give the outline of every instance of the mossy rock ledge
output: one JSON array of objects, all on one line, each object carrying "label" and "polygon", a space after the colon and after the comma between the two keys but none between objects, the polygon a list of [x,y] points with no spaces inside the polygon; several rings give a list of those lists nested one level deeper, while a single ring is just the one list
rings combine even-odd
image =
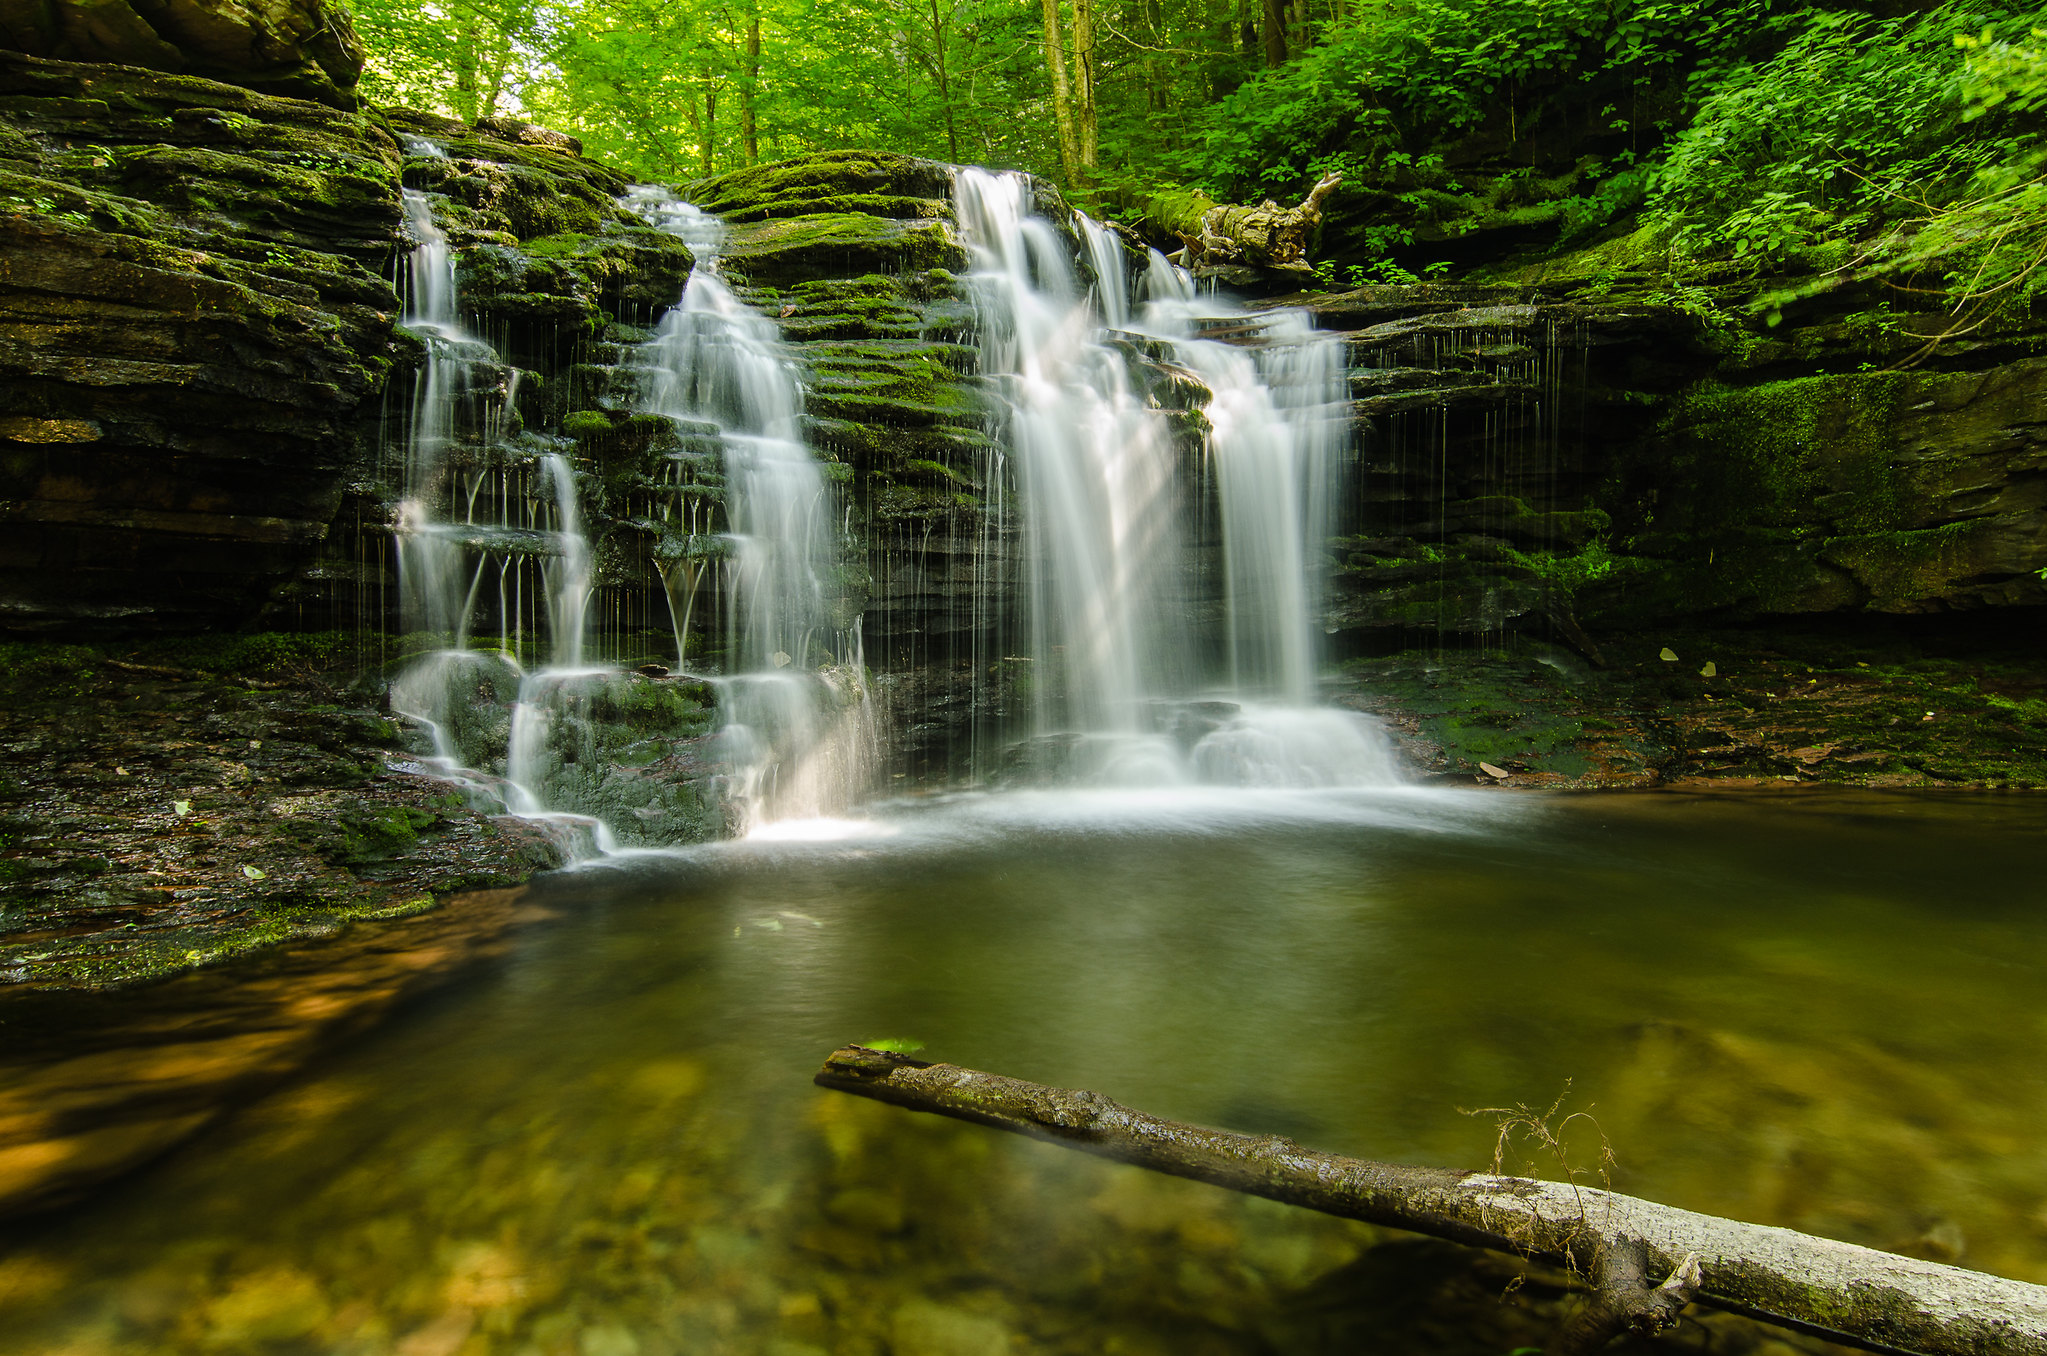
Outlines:
[{"label": "mossy rock ledge", "polygon": [[364,117],[192,77],[0,54],[0,521],[0,626],[177,625],[239,621],[309,560],[336,509],[344,479],[374,445],[381,392],[399,356],[391,325],[398,303],[388,280],[399,221],[399,149],[388,133]]}]

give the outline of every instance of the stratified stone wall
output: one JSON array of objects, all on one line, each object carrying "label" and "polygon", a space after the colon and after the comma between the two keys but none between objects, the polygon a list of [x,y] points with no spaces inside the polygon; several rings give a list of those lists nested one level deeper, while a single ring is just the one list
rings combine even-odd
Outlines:
[{"label": "stratified stone wall", "polygon": [[345,9],[326,0],[10,0],[0,8],[0,48],[66,61],[115,64],[219,80],[275,95],[314,100],[342,109],[355,108],[354,90],[363,69],[364,52]]},{"label": "stratified stone wall", "polygon": [[0,584],[0,626],[19,628],[98,622],[127,626],[197,625],[242,620],[310,558],[336,509],[344,478],[373,442],[381,392],[400,352],[392,332],[398,301],[389,280],[400,222],[397,142],[364,117],[201,79],[0,53]]}]

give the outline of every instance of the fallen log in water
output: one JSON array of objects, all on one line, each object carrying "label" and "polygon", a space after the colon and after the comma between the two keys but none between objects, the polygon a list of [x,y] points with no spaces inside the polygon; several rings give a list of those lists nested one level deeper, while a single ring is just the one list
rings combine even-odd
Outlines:
[{"label": "fallen log in water", "polygon": [[833,1053],[813,1081],[821,1086],[1042,1139],[1148,1168],[1332,1214],[1565,1265],[1594,1282],[1589,1303],[1546,1349],[1549,1356],[1593,1350],[1627,1330],[1653,1332],[1670,1325],[1691,1299],[1867,1350],[1924,1352],[1939,1356],[2047,1356],[2047,1288],[1777,1228],[1703,1215],[1576,1184],[1377,1162],[1308,1150],[1283,1137],[1240,1134],[1156,1118],[1086,1090],[1068,1090],[851,1045]]}]

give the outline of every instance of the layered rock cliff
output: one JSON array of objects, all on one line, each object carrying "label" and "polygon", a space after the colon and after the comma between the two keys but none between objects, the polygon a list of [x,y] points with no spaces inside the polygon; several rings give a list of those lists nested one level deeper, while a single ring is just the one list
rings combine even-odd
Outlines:
[{"label": "layered rock cliff", "polygon": [[[404,189],[420,194],[454,249],[463,325],[490,344],[496,367],[454,435],[466,490],[545,506],[540,459],[567,457],[594,545],[598,626],[619,656],[674,663],[678,578],[718,617],[718,577],[689,543],[723,522],[716,459],[688,426],[647,413],[647,343],[692,268],[688,246],[641,215],[623,180],[553,133],[502,121],[473,128],[409,113],[354,114],[188,77],[12,56],[0,58],[0,148],[3,152],[0,510],[15,526],[0,554],[5,625],[17,630],[272,625],[353,630],[373,657],[399,627],[398,504],[423,347],[403,326]],[[1502,283],[1381,286],[1279,299],[1347,337],[1355,421],[1330,553],[1325,631],[1337,657],[1540,636],[1600,660],[1605,633],[1831,614],[1848,617],[1980,611],[2047,602],[2047,481],[2040,441],[2038,336],[2022,324],[1900,372],[1897,332],[1834,304],[1751,329],[1675,297],[1631,292],[1595,259],[1525,270]],[[807,437],[842,488],[844,550],[833,579],[842,624],[861,616],[869,662],[894,691],[913,771],[943,771],[939,749],[1016,695],[995,598],[1026,575],[1015,488],[984,381],[948,167],[888,154],[844,151],[740,171],[679,190],[723,221],[722,276],[780,329],[804,376]],[[1137,372],[1180,431],[1190,522],[1202,518],[1203,390],[1131,345]],[[1176,625],[1203,635],[1218,627],[1214,560],[1196,550]],[[476,543],[511,559],[529,547],[513,536]]]},{"label": "layered rock cliff", "polygon": [[389,273],[399,227],[397,143],[378,125],[356,116],[204,80],[0,54],[0,449],[0,515],[10,524],[0,551],[0,608],[13,628],[103,621],[119,625],[231,625],[249,619],[274,588],[303,568],[322,542],[349,473],[373,446],[382,394],[399,358]]}]

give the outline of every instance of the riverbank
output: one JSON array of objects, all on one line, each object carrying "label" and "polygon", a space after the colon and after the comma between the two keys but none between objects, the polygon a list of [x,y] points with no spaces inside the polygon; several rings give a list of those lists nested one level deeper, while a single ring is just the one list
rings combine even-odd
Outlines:
[{"label": "riverbank", "polygon": [[289,941],[315,939],[428,911],[456,893],[515,886],[562,859],[556,847],[528,823],[478,813],[448,784],[415,771],[400,728],[375,685],[351,678],[352,660],[339,637],[255,635],[89,646],[13,642],[0,647],[0,997],[12,991],[133,985]]},{"label": "riverbank", "polygon": [[1528,789],[1572,790],[1715,786],[1766,789],[1803,785],[1972,790],[2036,790],[2047,786],[2047,664],[2039,635],[1988,618],[1963,617],[1868,624],[1831,622],[1714,628],[1687,626],[1599,637],[1596,664],[1581,650],[1524,637],[1490,648],[1411,649],[1347,661],[1338,701],[1384,720],[1417,775],[1446,784],[1493,784]]}]

